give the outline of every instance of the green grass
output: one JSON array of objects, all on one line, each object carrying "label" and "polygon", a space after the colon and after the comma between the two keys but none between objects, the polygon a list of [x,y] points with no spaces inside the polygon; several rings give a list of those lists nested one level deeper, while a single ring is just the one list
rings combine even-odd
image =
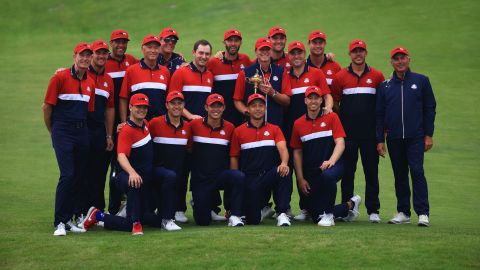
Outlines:
[{"label": "green grass", "polygon": [[[0,96],[3,103],[1,107],[0,151],[0,269],[104,268],[231,269],[314,269],[318,268],[391,269],[445,269],[480,268],[480,233],[477,213],[480,190],[480,114],[477,106],[480,102],[478,73],[480,13],[480,2],[476,1],[327,1],[203,1],[87,1],[79,2],[46,0],[42,1],[5,1],[0,12],[0,62]],[[215,51],[221,49],[222,32],[231,27],[237,27],[244,35],[243,52],[253,56],[253,43],[256,38],[266,35],[268,28],[277,24],[286,28],[289,41],[298,40],[306,41],[309,31],[319,28],[326,31],[328,39],[327,51],[333,51],[343,67],[348,63],[347,48],[349,41],[356,38],[365,39],[369,48],[368,63],[379,69],[387,76],[391,71],[388,60],[389,49],[397,45],[407,46],[412,55],[412,69],[430,76],[438,104],[434,149],[426,155],[425,168],[429,185],[432,227],[420,228],[414,225],[394,226],[368,224],[364,207],[359,222],[348,224],[341,223],[333,228],[320,228],[309,223],[295,223],[289,228],[275,228],[273,220],[262,225],[233,228],[218,224],[206,228],[186,225],[183,231],[172,233],[147,228],[144,237],[135,238],[126,233],[96,230],[82,235],[70,235],[60,239],[52,237],[53,202],[58,170],[50,140],[44,126],[40,108],[49,79],[56,68],[71,65],[73,46],[80,41],[92,41],[99,38],[107,39],[112,29],[125,28],[132,36],[128,52],[140,57],[140,39],[148,33],[158,34],[163,27],[172,26],[180,32],[180,41],[176,48],[188,58],[194,41],[204,37],[212,42]],[[396,210],[391,168],[388,158],[380,163],[381,199],[381,217],[385,222]],[[363,195],[364,179],[359,166],[356,191]],[[294,211],[298,211],[296,192],[291,199]]]}]

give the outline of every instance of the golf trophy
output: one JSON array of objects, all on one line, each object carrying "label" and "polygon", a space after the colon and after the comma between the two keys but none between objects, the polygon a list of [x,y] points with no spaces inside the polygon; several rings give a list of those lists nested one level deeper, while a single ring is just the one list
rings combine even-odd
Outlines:
[{"label": "golf trophy", "polygon": [[254,92],[256,95],[259,86],[262,81],[263,81],[263,77],[259,75],[258,71],[257,69],[255,75],[249,78],[247,78],[247,82],[253,84],[254,88]]}]

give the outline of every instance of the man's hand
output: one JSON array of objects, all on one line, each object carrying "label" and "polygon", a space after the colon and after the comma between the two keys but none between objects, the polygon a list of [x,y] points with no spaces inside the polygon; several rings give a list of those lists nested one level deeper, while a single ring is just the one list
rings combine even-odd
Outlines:
[{"label": "man's hand", "polygon": [[331,52],[330,52],[326,54],[326,57],[328,61],[335,61],[335,54]]},{"label": "man's hand", "polygon": [[333,112],[333,108],[329,107],[323,107],[323,114],[325,115],[330,113]]},{"label": "man's hand", "polygon": [[304,195],[308,196],[310,195],[310,187],[308,182],[304,179],[297,179],[297,181],[299,188]]},{"label": "man's hand", "polygon": [[272,95],[276,92],[275,91],[269,82],[264,82],[259,85],[259,87],[260,91],[266,95],[267,95],[274,96]]},{"label": "man's hand", "polygon": [[425,148],[424,149],[425,152],[429,151],[433,146],[433,138],[430,136],[425,136],[424,141]]},{"label": "man's hand", "polygon": [[112,151],[114,146],[114,144],[113,140],[111,136],[107,136],[106,141],[106,151]]},{"label": "man's hand", "polygon": [[327,160],[325,161],[324,161],[320,167],[321,170],[324,171],[334,166],[335,164],[335,162],[331,160]]},{"label": "man's hand", "polygon": [[136,188],[140,188],[143,182],[141,176],[136,173],[133,173],[129,175],[128,185],[131,187]]},{"label": "man's hand", "polygon": [[218,53],[217,51],[213,57],[217,58],[217,59],[221,60],[223,59],[223,55],[224,51],[218,51]]},{"label": "man's hand", "polygon": [[195,115],[193,113],[190,119],[190,120],[199,119],[203,117],[199,115]]},{"label": "man's hand", "polygon": [[61,67],[59,69],[58,67],[54,74],[55,75],[62,71],[67,69],[68,68]]},{"label": "man's hand", "polygon": [[283,177],[287,176],[289,172],[289,168],[287,164],[285,163],[281,163],[277,168],[277,173],[282,177]]},{"label": "man's hand", "polygon": [[385,158],[386,149],[385,148],[385,144],[383,143],[378,143],[377,146],[377,151],[378,155],[382,157],[383,158]]},{"label": "man's hand", "polygon": [[123,123],[119,123],[117,126],[117,132],[118,134],[121,130],[126,124],[126,122],[121,122]]}]

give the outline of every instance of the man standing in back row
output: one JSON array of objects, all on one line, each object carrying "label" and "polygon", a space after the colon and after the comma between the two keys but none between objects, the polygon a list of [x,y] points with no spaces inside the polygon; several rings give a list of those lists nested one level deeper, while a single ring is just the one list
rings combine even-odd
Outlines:
[{"label": "man standing in back row", "polygon": [[410,223],[410,203],[409,170],[412,180],[414,209],[419,217],[418,226],[429,226],[429,211],[428,190],[423,168],[424,154],[433,147],[433,138],[436,103],[429,79],[424,75],[412,72],[409,67],[410,63],[409,51],[402,47],[392,49],[390,56],[394,71],[390,79],[380,84],[378,88],[376,109],[377,117],[377,152],[383,158],[386,152],[384,142],[386,137],[395,179],[395,186],[397,201],[397,214],[388,222],[392,224]]},{"label": "man standing in back row", "polygon": [[379,191],[378,168],[379,159],[376,149],[375,124],[375,119],[376,87],[385,79],[381,72],[367,65],[365,61],[367,54],[367,48],[365,42],[361,40],[353,40],[349,46],[349,55],[352,61],[348,67],[343,69],[335,75],[331,86],[336,108],[340,102],[339,115],[346,132],[345,149],[343,156],[345,164],[345,169],[341,184],[342,190],[342,202],[346,202],[354,195],[354,179],[358,157],[358,152],[360,151],[366,184],[365,204],[369,217],[369,221],[373,223],[380,223],[379,213],[380,203],[378,195]]}]

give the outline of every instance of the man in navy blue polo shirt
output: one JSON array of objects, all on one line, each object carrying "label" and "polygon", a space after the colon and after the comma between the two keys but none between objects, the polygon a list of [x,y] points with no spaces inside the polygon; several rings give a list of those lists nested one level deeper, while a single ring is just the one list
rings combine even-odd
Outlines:
[{"label": "man in navy blue polo shirt", "polygon": [[411,196],[409,182],[409,171],[412,181],[414,210],[419,217],[418,226],[429,226],[429,210],[428,189],[423,167],[424,159],[424,153],[430,150],[433,145],[433,139],[436,103],[432,88],[429,79],[424,75],[412,72],[409,67],[410,63],[409,53],[403,46],[392,49],[390,56],[394,71],[391,78],[381,83],[378,88],[376,109],[377,119],[376,123],[377,147],[378,154],[383,157],[386,153],[384,141],[386,137],[390,157],[395,179],[395,186],[397,201],[397,214],[388,222],[392,224],[410,223],[410,204]]},{"label": "man in navy blue polo shirt", "polygon": [[118,161],[121,170],[117,175],[115,182],[119,190],[127,195],[127,216],[124,217],[106,214],[94,207],[90,208],[83,222],[83,229],[88,230],[99,221],[103,221],[105,229],[125,231],[131,231],[133,235],[143,235],[142,219],[144,215],[144,208],[142,200],[144,200],[144,185],[151,182],[153,162],[153,144],[145,118],[147,114],[149,103],[148,97],[143,94],[139,93],[131,96],[129,107],[130,114],[125,126],[121,130],[118,137],[118,144],[117,151]]},{"label": "man in navy blue polo shirt", "polygon": [[179,39],[178,33],[175,29],[171,28],[166,28],[161,31],[159,36],[160,40],[160,53],[157,59],[159,64],[166,67],[169,71],[172,76],[174,72],[185,64],[185,60],[183,56],[179,54],[174,52],[177,43]]},{"label": "man in navy blue polo shirt", "polygon": [[233,124],[222,118],[223,113],[225,110],[225,102],[223,97],[218,94],[211,94],[207,99],[205,106],[208,115],[202,119],[196,119],[191,122],[192,142],[192,172],[191,183],[193,202],[193,213],[195,220],[198,225],[208,225],[213,215],[211,207],[215,203],[212,202],[217,194],[219,189],[223,189],[230,194],[229,203],[230,208],[226,206],[230,211],[229,226],[243,226],[244,224],[241,218],[245,175],[241,172],[237,170],[229,170],[229,153],[231,136],[235,127]]},{"label": "man in navy blue polo shirt", "polygon": [[84,232],[84,230],[77,227],[71,222],[73,216],[75,199],[80,183],[85,180],[84,174],[87,168],[88,144],[87,113],[94,110],[95,82],[87,76],[87,70],[90,65],[92,57],[92,51],[89,45],[84,42],[76,45],[74,49],[74,63],[70,69],[65,69],[58,72],[51,78],[42,107],[46,128],[51,136],[60,172],[60,177],[56,188],[55,205],[54,236],[65,236],[67,231],[74,232]]},{"label": "man in navy blue polo shirt", "polygon": [[264,95],[260,94],[254,94],[249,97],[247,102],[249,115],[250,120],[236,128],[232,137],[232,142],[230,151],[231,161],[231,169],[236,170],[240,169],[246,176],[244,207],[246,218],[248,224],[259,224],[262,219],[261,210],[265,205],[265,194],[270,194],[273,190],[277,216],[277,226],[290,226],[290,220],[286,213],[289,207],[292,190],[292,183],[288,162],[289,156],[284,135],[279,127],[265,121],[266,99]]},{"label": "man in navy blue polo shirt", "polygon": [[334,206],[337,188],[336,184],[343,174],[343,161],[341,158],[345,145],[344,141],[345,133],[338,117],[335,113],[323,114],[321,106],[323,99],[323,94],[321,89],[316,86],[311,86],[306,89],[304,101],[307,107],[307,113],[296,120],[294,124],[291,145],[293,149],[294,161],[297,182],[300,191],[305,195],[304,200],[304,205],[311,215],[313,221],[320,226],[335,226],[334,217],[339,218],[346,217],[350,212],[352,216],[358,217],[358,210],[361,198],[358,195],[354,196],[347,202]]}]

